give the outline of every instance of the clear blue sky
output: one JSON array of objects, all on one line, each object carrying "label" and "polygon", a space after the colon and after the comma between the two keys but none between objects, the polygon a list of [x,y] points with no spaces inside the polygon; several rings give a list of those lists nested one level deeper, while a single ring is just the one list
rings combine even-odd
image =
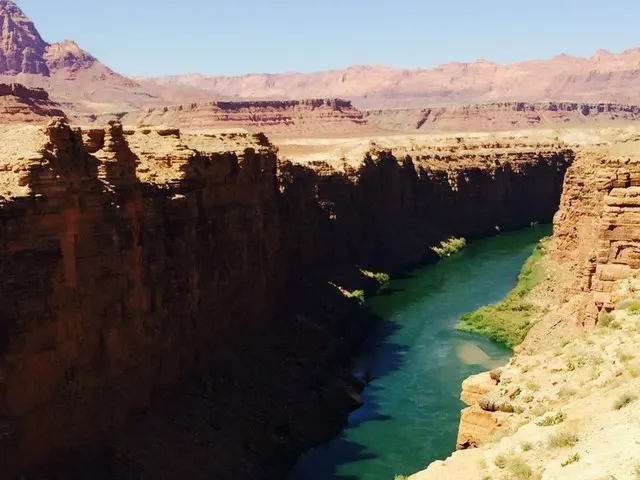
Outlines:
[{"label": "clear blue sky", "polygon": [[469,62],[483,57],[501,63],[552,57],[560,53],[587,57],[600,47],[616,52],[640,45],[640,0],[99,0],[15,0],[36,25],[44,39],[50,42],[70,38],[119,73],[130,75],[161,75],[197,72],[217,75],[334,69],[356,64],[384,64],[400,67],[429,67],[451,61]]}]

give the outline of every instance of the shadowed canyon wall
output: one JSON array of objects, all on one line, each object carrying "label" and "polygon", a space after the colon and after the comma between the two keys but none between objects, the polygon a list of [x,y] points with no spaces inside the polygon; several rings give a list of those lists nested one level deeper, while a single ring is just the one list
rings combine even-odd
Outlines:
[{"label": "shadowed canyon wall", "polygon": [[[334,434],[358,400],[346,367],[351,351],[362,338],[371,320],[327,281],[351,288],[372,288],[354,266],[388,272],[434,259],[429,247],[452,235],[474,238],[552,218],[559,201],[564,173],[574,157],[571,151],[549,146],[543,148],[419,149],[372,153],[356,165],[277,163],[276,152],[264,136],[184,134],[172,129],[123,130],[119,124],[79,132],[56,120],[46,128],[26,126],[0,130],[3,148],[12,165],[2,175],[0,305],[4,314],[0,328],[0,459],[8,477],[42,461],[58,459],[34,473],[34,478],[280,478],[300,451]],[[64,454],[81,448],[85,453],[67,459]]]}]

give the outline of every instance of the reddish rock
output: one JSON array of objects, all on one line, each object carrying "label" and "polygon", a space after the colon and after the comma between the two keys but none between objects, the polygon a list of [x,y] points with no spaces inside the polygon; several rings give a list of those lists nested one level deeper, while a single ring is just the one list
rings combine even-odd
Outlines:
[{"label": "reddish rock", "polygon": [[22,73],[49,76],[49,68],[44,58],[47,43],[43,40],[33,24],[12,0],[0,0],[0,74],[15,74]]},{"label": "reddish rock", "polygon": [[50,99],[48,93],[42,89],[30,88],[25,87],[19,84],[0,84],[0,123],[46,123],[53,117],[66,117],[65,113],[61,110],[60,105]]},{"label": "reddish rock", "polygon": [[368,126],[361,113],[353,107],[349,101],[337,99],[313,99],[311,100],[288,101],[222,102],[212,102],[151,109],[129,113],[120,118],[123,123],[133,125],[165,125],[189,129],[243,128],[255,132],[264,132],[271,135],[341,135],[371,133],[377,130]]}]

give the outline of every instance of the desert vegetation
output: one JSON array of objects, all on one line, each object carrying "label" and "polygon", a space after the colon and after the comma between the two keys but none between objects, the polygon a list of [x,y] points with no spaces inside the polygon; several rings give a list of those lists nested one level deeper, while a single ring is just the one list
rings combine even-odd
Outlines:
[{"label": "desert vegetation", "polygon": [[502,301],[495,304],[482,307],[475,311],[462,316],[457,329],[464,332],[481,334],[500,342],[512,348],[521,343],[535,322],[543,313],[542,309],[528,300],[527,295],[542,279],[544,275],[543,261],[546,254],[548,238],[542,240],[536,247],[524,266],[518,278],[517,285]]},{"label": "desert vegetation", "polygon": [[463,238],[450,238],[447,240],[441,242],[439,247],[432,247],[432,250],[442,258],[444,257],[448,257],[458,252],[463,249],[466,245],[466,240]]}]

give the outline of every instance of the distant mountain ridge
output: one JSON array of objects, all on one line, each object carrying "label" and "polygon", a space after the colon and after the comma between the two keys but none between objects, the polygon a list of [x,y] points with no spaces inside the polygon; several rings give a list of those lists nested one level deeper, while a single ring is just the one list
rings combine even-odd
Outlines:
[{"label": "distant mountain ridge", "polygon": [[526,101],[531,102],[554,101],[601,102],[628,104],[640,104],[640,48],[633,48],[618,54],[599,49],[590,59],[559,55],[549,60],[531,61],[502,65],[483,60],[472,63],[449,63],[430,69],[400,69],[383,66],[354,66],[347,69],[308,73],[254,74],[236,77],[193,74],[152,78],[134,77],[141,85],[160,85],[166,87],[188,87],[211,92],[229,97],[265,99],[332,98],[349,98],[358,109],[423,107],[429,105],[483,103],[503,101]]},{"label": "distant mountain ridge", "polygon": [[423,108],[441,105],[482,104],[500,102],[567,102],[607,103],[640,105],[640,48],[632,48],[617,55],[601,49],[589,58],[579,58],[562,55],[547,60],[501,65],[485,60],[469,63],[450,63],[429,69],[400,69],[383,66],[354,66],[347,69],[308,73],[254,74],[236,77],[193,74],[153,78],[121,76],[71,40],[48,44],[32,23],[13,0],[0,0],[0,82],[21,84],[47,89],[52,100],[61,105],[71,116],[123,112],[146,108],[227,100],[301,100],[318,98],[333,99],[350,99],[356,109],[407,108]]}]

